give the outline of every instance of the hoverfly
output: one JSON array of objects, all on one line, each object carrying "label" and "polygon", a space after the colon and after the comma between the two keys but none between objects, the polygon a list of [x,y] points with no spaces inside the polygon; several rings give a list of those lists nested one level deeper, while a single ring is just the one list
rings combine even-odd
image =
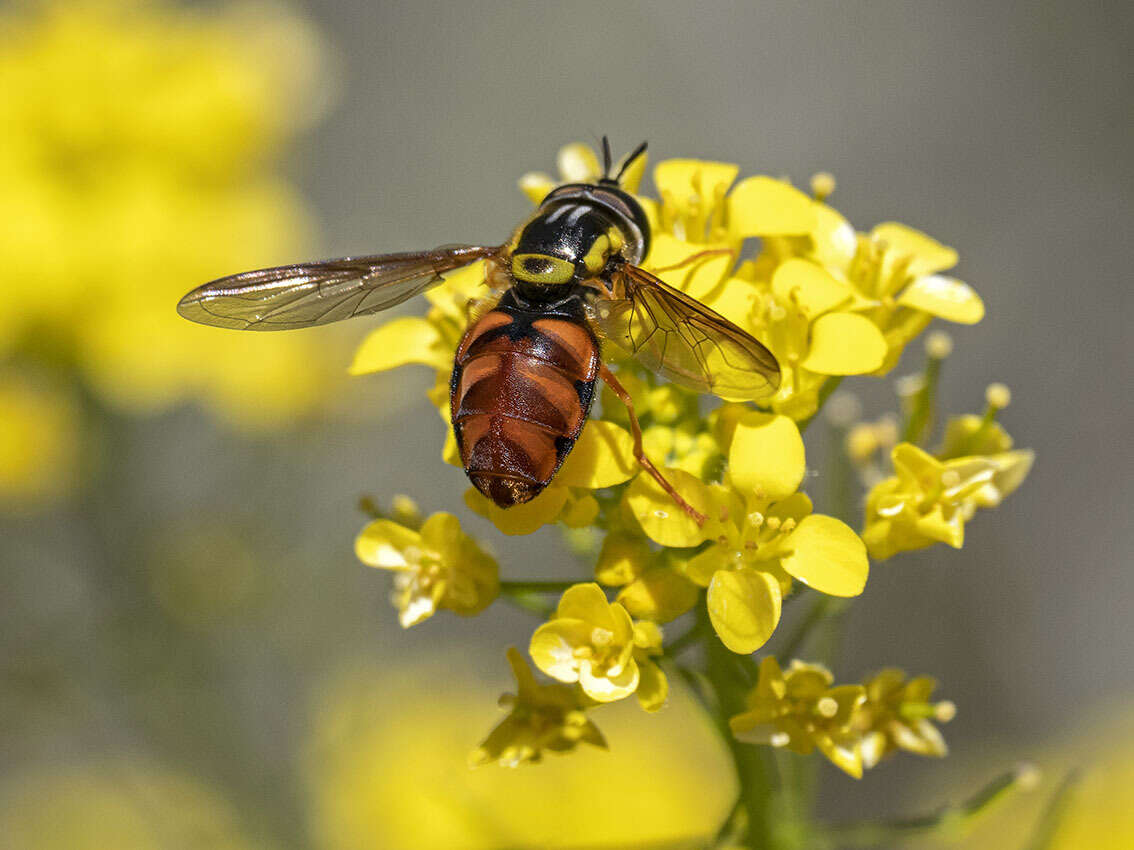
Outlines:
[{"label": "hoverfly", "polygon": [[779,387],[780,366],[767,348],[735,324],[639,267],[650,246],[650,226],[641,205],[619,183],[629,165],[646,151],[644,142],[625,158],[613,177],[609,141],[603,137],[604,174],[596,183],[565,184],[553,190],[506,244],[493,247],[456,244],[431,251],[352,257],[251,271],[218,279],[189,292],[177,305],[182,317],[210,326],[259,331],[304,328],[383,311],[442,282],[444,274],[484,259],[487,283],[494,293],[491,308],[472,321],[457,349],[450,385],[451,420],[464,468],[474,487],[503,509],[529,501],[549,484],[582,432],[600,376],[628,408],[636,459],[684,511],[701,523],[705,518],[687,503],[646,456],[631,397],[601,360],[600,340],[609,339],[660,375],[678,385],[734,400],[767,398]]}]

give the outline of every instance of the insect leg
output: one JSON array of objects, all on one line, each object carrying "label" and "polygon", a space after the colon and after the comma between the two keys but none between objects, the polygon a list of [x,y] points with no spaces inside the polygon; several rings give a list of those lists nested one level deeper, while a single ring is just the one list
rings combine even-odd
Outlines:
[{"label": "insect leg", "polygon": [[599,371],[603,380],[626,407],[629,416],[634,445],[635,456],[640,465],[651,475],[680,508],[701,526],[707,518],[689,504],[664,477],[654,464],[649,460],[644,451],[642,433],[630,395],[604,363]]},{"label": "insect leg", "polygon": [[733,256],[733,250],[729,248],[719,248],[717,249],[708,249],[694,253],[683,260],[668,266],[650,269],[650,273],[656,275],[661,272],[665,272],[675,270],[686,266],[715,256],[729,255]]}]

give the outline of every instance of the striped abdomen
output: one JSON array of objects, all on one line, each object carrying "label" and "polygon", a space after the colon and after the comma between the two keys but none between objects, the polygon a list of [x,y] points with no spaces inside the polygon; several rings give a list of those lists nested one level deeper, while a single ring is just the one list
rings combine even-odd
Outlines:
[{"label": "striped abdomen", "polygon": [[507,294],[500,304],[474,324],[465,335],[457,351],[451,385],[451,408],[454,431],[465,469],[475,487],[502,508],[529,501],[546,487],[578,438],[589,411],[600,366],[598,343],[580,313],[523,310]]}]

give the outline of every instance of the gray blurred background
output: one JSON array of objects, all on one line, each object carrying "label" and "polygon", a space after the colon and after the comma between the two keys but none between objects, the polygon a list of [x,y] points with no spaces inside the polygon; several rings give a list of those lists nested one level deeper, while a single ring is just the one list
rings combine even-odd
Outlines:
[{"label": "gray blurred background", "polygon": [[[960,251],[958,274],[982,294],[988,318],[973,328],[950,327],[957,345],[945,371],[941,401],[949,412],[980,411],[986,384],[1004,380],[1014,393],[1002,422],[1038,459],[1029,481],[999,509],[971,522],[962,553],[940,547],[875,566],[865,594],[853,609],[836,673],[846,679],[889,664],[938,676],[960,712],[946,732],[958,765],[1024,757],[1071,732],[1087,711],[1127,698],[1134,690],[1130,609],[1134,594],[1130,521],[1130,224],[1134,219],[1131,142],[1134,65],[1130,51],[1134,6],[1120,3],[480,3],[326,1],[301,5],[336,53],[339,94],[327,117],[303,137],[288,166],[323,225],[321,253],[379,252],[502,239],[530,207],[514,183],[525,170],[552,170],[559,145],[609,134],[618,152],[648,138],[652,160],[691,155],[739,163],[742,172],[787,175],[801,185],[817,170],[839,179],[832,201],[860,230],[891,218],[924,230]],[[102,602],[109,594],[87,567],[84,539],[57,517],[21,523],[4,534],[6,597],[22,603],[4,614],[10,641],[43,635],[46,666],[91,647],[96,658],[81,671],[106,716],[98,722],[44,710],[5,740],[0,755],[12,766],[104,743],[107,725],[126,741],[157,740],[163,758],[220,779],[242,799],[275,801],[264,829],[303,847],[303,806],[288,769],[308,722],[306,697],[330,656],[359,655],[379,664],[450,646],[485,647],[467,663],[494,690],[507,686],[501,647],[526,640],[532,621],[499,606],[475,623],[443,617],[410,632],[400,630],[386,601],[387,579],[356,564],[350,545],[363,520],[353,506],[358,494],[413,494],[426,512],[451,509],[495,547],[508,578],[573,575],[579,569],[550,530],[509,540],[463,509],[463,474],[438,460],[445,427],[422,394],[433,378],[426,369],[412,367],[347,384],[335,414],[318,427],[255,442],[218,429],[192,409],[136,424],[131,437],[129,504],[116,505],[146,527],[201,508],[274,528],[241,539],[270,563],[264,611],[185,641],[156,620],[108,640]],[[855,783],[825,773],[824,807],[832,817],[863,815],[949,797],[956,770],[905,757]],[[169,652],[188,653],[200,687],[182,700],[183,712],[156,709]],[[893,408],[892,381],[848,380],[870,413]],[[203,739],[222,749],[230,738],[251,756],[236,764],[219,762],[199,747]],[[118,676],[151,670],[145,695],[120,685]],[[360,340],[370,325],[362,319],[350,331]]]}]

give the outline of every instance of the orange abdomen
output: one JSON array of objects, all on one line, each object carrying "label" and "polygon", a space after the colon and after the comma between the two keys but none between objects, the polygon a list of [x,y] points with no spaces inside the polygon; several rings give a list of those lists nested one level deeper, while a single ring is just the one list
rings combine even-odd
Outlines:
[{"label": "orange abdomen", "polygon": [[527,502],[546,487],[578,438],[588,414],[600,365],[599,347],[580,310],[535,311],[520,309],[509,295],[469,329],[458,347],[451,384],[452,423],[464,467],[475,487],[502,508]]}]

